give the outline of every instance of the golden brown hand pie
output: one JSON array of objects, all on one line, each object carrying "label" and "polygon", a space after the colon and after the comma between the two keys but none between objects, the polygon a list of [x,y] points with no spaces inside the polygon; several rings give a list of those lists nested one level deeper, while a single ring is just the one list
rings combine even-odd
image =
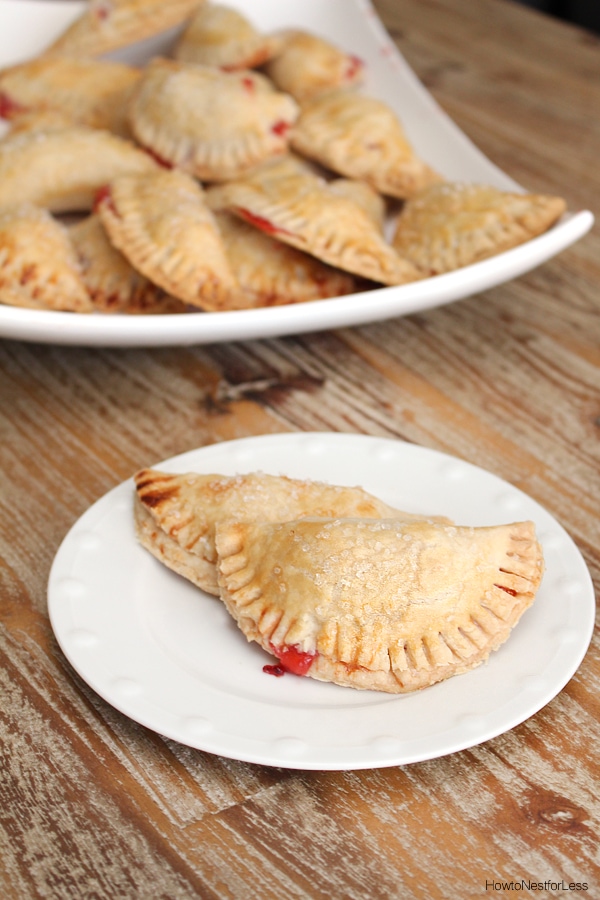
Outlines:
[{"label": "golden brown hand pie", "polygon": [[249,70],[228,73],[211,67],[158,59],[148,65],[134,95],[130,107],[130,125],[138,141],[162,160],[186,171],[202,180],[213,181],[239,176],[260,163],[287,150],[289,129],[297,117],[298,107],[292,98],[275,90],[264,76]]},{"label": "golden brown hand pie", "polygon": [[294,522],[218,523],[216,537],[221,598],[249,641],[255,641],[279,659],[284,669],[341,685],[397,693],[423,688],[478,665],[506,640],[517,621],[533,601],[543,573],[542,553],[531,522],[480,528],[459,527],[422,521],[339,519],[305,519]]},{"label": "golden brown hand pie", "polygon": [[[357,289],[357,281],[353,276],[334,268],[295,248],[276,240],[240,219],[226,212],[215,212],[217,223],[223,240],[227,257],[238,285],[230,296],[229,307],[233,309],[257,308],[305,302],[352,293]],[[210,206],[210,191],[208,191],[208,201]]]},{"label": "golden brown hand pie", "polygon": [[364,76],[364,64],[357,56],[346,52],[318,35],[299,30],[290,30],[283,35],[284,41],[282,49],[265,67],[266,73],[280,89],[287,92],[302,102],[324,91],[340,87],[350,87],[360,83]]},{"label": "golden brown hand pie", "polygon": [[462,267],[505,251],[541,234],[554,224],[565,210],[565,201],[560,197],[504,192],[490,186],[446,183],[430,187],[404,204],[397,222],[393,243],[399,253],[408,259],[425,275],[435,275]]},{"label": "golden brown hand pie", "polygon": [[17,206],[0,209],[0,303],[36,309],[61,310],[79,312],[90,312],[93,308],[84,285],[76,256],[66,229],[45,210],[26,203]]},{"label": "golden brown hand pie", "polygon": [[0,206],[11,205],[25,201],[30,202],[55,212],[91,211],[97,189],[118,175],[124,173],[155,171],[160,167],[149,155],[124,139],[105,131],[74,125],[66,128],[53,127],[48,130],[33,129],[13,134],[9,133],[0,143]]},{"label": "golden brown hand pie", "polygon": [[130,92],[140,77],[139,70],[124,64],[108,61],[41,57],[0,71],[0,115],[12,120],[28,112],[55,110],[77,123],[125,134],[125,109]]},{"label": "golden brown hand pie", "polygon": [[88,0],[83,13],[45,50],[45,55],[73,57],[95,57],[159,34],[184,22],[201,4],[201,0],[120,0]]},{"label": "golden brown hand pie", "polygon": [[221,4],[205,3],[193,16],[175,47],[174,57],[180,61],[198,63],[228,70],[251,68],[259,66],[266,62],[281,48],[282,38],[276,35],[260,33],[244,15],[236,9]]},{"label": "golden brown hand pie", "polygon": [[214,538],[217,522],[234,517],[239,521],[279,521],[317,515],[322,516],[349,515],[357,517],[378,517],[394,515],[403,521],[412,521],[421,517],[395,510],[359,487],[345,487],[258,473],[234,476],[214,474],[172,474],[152,469],[144,469],[136,474],[135,520],[138,538],[142,545],[167,566],[209,593],[218,594]]},{"label": "golden brown hand pie", "polygon": [[188,307],[181,301],[171,296],[132,267],[128,260],[111,244],[97,215],[92,215],[69,227],[69,234],[75,248],[83,279],[94,307],[97,311],[111,313],[178,313],[187,311]]},{"label": "golden brown hand pie", "polygon": [[352,200],[330,188],[326,181],[309,171],[291,157],[284,158],[262,166],[244,178],[221,185],[215,193],[215,202],[271,236],[304,251],[333,266],[383,284],[401,284],[416,280],[420,277],[414,266],[401,258],[385,240],[370,214]]},{"label": "golden brown hand pie", "polygon": [[441,179],[416,153],[409,142],[398,118],[392,109],[380,100],[346,91],[334,91],[317,97],[303,105],[301,114],[292,131],[291,143],[294,150],[316,160],[336,172],[351,178],[364,180],[381,193],[402,199]]},{"label": "golden brown hand pie", "polygon": [[213,214],[204,201],[204,193],[198,182],[182,171],[160,169],[149,174],[125,176],[115,179],[98,194],[96,209],[112,244],[123,253],[135,268],[174,297],[202,309],[219,309],[226,303],[228,293],[236,286]]}]

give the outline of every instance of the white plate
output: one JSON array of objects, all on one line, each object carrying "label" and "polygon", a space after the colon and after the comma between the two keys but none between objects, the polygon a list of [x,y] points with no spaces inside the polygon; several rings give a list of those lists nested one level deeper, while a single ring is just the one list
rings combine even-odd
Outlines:
[{"label": "white plate", "polygon": [[594,593],[588,570],[574,542],[552,516],[525,494],[493,475],[458,459],[404,442],[360,435],[295,433],[248,438],[198,449],[157,465],[167,471],[233,474],[256,471],[362,486],[395,507],[421,513],[448,515],[461,524],[484,525],[532,518],[544,549],[547,568],[538,596],[506,642],[484,666],[414,694],[397,696],[353,690],[287,674],[281,678],[266,676],[261,667],[272,660],[256,644],[248,644],[218,599],[205,594],[163,566],[136,542],[132,517],[133,480],[126,481],[93,505],[68,533],[54,561],[49,580],[49,617],[62,650],[78,673],[104,699],[132,719],[171,739],[219,755],[255,763],[289,768],[330,770],[384,767],[438,757],[481,743],[523,722],[550,701],[575,673],[588,647],[594,623]]},{"label": "white plate", "polygon": [[[504,283],[538,266],[582,237],[594,224],[591,211],[568,213],[548,233],[492,259],[411,285],[380,288],[364,293],[291,306],[241,311],[155,316],[84,315],[0,306],[0,336],[37,342],[108,346],[150,346],[198,344],[279,336],[361,324],[407,314],[449,303]],[[416,150],[447,179],[488,183],[511,191],[520,187],[480,153],[431,98],[397,50],[367,0],[230,0],[231,5],[239,7],[258,27],[266,31],[293,25],[317,32],[361,57],[367,64],[368,76],[365,91],[388,102],[398,113]],[[45,0],[0,0],[0,67],[39,53],[81,11],[80,2],[49,2]],[[149,41],[112,56],[139,64],[155,52],[168,50],[173,35]]]}]

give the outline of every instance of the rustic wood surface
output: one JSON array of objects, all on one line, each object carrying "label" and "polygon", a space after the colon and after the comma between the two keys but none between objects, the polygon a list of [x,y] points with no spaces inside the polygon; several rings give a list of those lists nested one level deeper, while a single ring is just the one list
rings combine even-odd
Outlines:
[{"label": "rustic wood surface", "polygon": [[[329,430],[396,437],[462,457],[518,485],[555,515],[578,543],[597,585],[600,578],[600,241],[597,227],[575,246],[523,278],[450,306],[365,327],[274,340],[157,350],[83,349],[0,341],[1,512],[0,679],[0,897],[21,898],[335,898],[339,900],[476,897],[505,893],[496,883],[518,878],[550,885],[522,896],[559,896],[570,882],[588,884],[588,897],[600,897],[599,643],[596,636],[577,674],[550,704],[516,729],[471,750],[405,767],[349,772],[287,771],[222,759],[164,739],[129,720],[104,702],[74,673],[57,646],[47,615],[46,586],[51,562],[66,532],[91,503],[138,469],[175,454],[217,441],[270,432]],[[378,11],[401,50],[436,99],[491,159],[526,187],[565,196],[571,209],[600,209],[600,42],[594,36],[503,0],[375,0]]]}]

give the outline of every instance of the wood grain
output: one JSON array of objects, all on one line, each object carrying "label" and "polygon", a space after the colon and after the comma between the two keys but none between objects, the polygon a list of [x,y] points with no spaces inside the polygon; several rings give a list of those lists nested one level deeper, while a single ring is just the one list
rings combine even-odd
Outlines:
[{"label": "wood grain", "polygon": [[[552,702],[514,730],[464,752],[410,766],[352,772],[306,772],[255,766],[196,751],[146,730],[104,703],[74,672],[59,650],[47,618],[46,587],[50,565],[66,532],[91,503],[138,469],[196,447],[254,434],[322,430],[395,437],[444,451],[486,468],[525,490],[557,517],[578,544],[598,586],[600,573],[600,242],[597,225],[583,240],[540,268],[516,281],[436,310],[357,328],[281,339],[155,350],[82,349],[3,341],[0,345],[0,849],[0,895],[11,900],[39,898],[185,898],[363,900],[473,898],[511,893],[492,884],[513,879],[553,884],[587,883],[588,891],[522,890],[522,896],[600,896],[599,822],[600,652],[597,632],[577,674]],[[600,43],[595,36],[504,0],[422,0],[418,3],[375,0],[378,11],[401,50],[437,100],[490,158],[526,187],[565,195],[570,207],[600,210]]]}]

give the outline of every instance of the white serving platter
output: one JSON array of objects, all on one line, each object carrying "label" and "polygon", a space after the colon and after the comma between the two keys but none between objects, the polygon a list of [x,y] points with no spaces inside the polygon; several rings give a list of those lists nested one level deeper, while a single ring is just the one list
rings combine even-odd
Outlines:
[{"label": "white serving platter", "polygon": [[[153,316],[91,315],[24,309],[0,305],[0,337],[39,342],[91,346],[168,346],[274,337],[358,325],[404,315],[451,303],[519,277],[573,244],[590,230],[595,219],[589,210],[567,212],[549,232],[505,253],[459,270],[405,286],[383,287],[358,294],[288,306],[252,310]],[[480,152],[431,97],[393,44],[369,0],[229,0],[263,31],[297,26],[322,35],[363,59],[368,67],[364,91],[387,102],[397,111],[411,142],[420,155],[447,179],[491,184],[505,190],[523,189]],[[76,0],[0,0],[0,67],[37,55],[79,14],[84,4]],[[138,65],[155,53],[167,53],[174,38],[174,31],[111,55]]]}]

